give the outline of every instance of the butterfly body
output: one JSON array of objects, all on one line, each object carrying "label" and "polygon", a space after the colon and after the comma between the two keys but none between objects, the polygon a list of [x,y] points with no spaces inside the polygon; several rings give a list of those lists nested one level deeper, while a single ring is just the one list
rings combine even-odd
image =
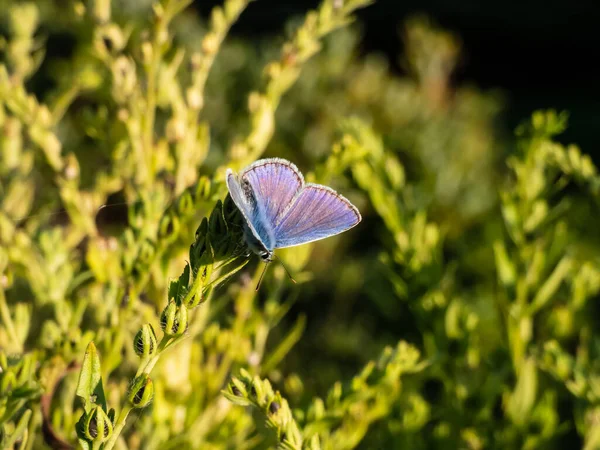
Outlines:
[{"label": "butterfly body", "polygon": [[359,223],[361,219],[358,209],[348,200],[329,187],[305,182],[302,175],[295,165],[285,159],[271,158],[257,161],[243,170],[237,175],[228,168],[226,176],[227,185],[232,199],[244,217],[244,235],[249,248],[266,262],[272,261],[275,249],[295,246],[314,241],[338,234],[351,228]]}]

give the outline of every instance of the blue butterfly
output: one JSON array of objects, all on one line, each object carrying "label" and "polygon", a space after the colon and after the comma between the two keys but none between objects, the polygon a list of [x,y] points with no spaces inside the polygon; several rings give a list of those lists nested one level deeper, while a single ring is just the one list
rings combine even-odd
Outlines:
[{"label": "blue butterfly", "polygon": [[278,158],[271,158],[257,161],[243,170],[236,176],[231,169],[227,170],[226,179],[230,196],[245,219],[244,235],[249,248],[266,262],[271,262],[275,249],[295,246],[323,239],[343,232],[357,225],[361,220],[361,216],[357,208],[348,200],[329,187],[310,183],[305,184],[302,174],[292,162]]}]

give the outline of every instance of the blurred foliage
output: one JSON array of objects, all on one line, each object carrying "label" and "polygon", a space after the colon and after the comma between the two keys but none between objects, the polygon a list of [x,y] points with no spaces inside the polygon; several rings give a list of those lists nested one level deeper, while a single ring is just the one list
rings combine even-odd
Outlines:
[{"label": "blurred foliage", "polygon": [[[515,142],[504,136],[499,95],[455,84],[451,76],[460,59],[460,40],[420,16],[402,26],[404,76],[396,75],[381,56],[361,54],[359,29],[350,23],[355,10],[370,3],[366,0],[328,0],[288,26],[285,39],[265,38],[256,43],[227,38],[228,31],[248,5],[248,0],[227,0],[205,21],[195,15],[188,0],[166,0],[162,3],[97,1],[68,3],[0,1],[0,442],[3,448],[117,449],[226,448],[344,449],[357,448],[600,448],[600,369],[595,362],[600,345],[594,303],[600,289],[599,243],[595,227],[600,181],[592,161],[575,146],[564,146],[555,139],[567,126],[566,115],[540,110],[517,130]],[[240,168],[265,154],[285,157],[308,169],[306,179],[334,186],[352,199],[363,213],[363,224],[340,237],[278,252],[300,284],[291,286],[282,267],[271,267],[260,292],[254,290],[262,267],[249,257],[243,241],[241,217],[225,192],[224,167]]]}]

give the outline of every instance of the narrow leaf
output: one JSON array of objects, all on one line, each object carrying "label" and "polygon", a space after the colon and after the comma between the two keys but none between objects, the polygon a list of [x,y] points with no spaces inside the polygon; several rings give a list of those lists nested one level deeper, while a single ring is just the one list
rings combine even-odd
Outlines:
[{"label": "narrow leaf", "polygon": [[93,342],[90,342],[87,348],[82,365],[79,379],[77,387],[76,394],[83,399],[85,412],[89,412],[91,408],[92,404],[99,404],[106,408],[105,398],[101,378],[101,368],[100,361],[97,350]]}]

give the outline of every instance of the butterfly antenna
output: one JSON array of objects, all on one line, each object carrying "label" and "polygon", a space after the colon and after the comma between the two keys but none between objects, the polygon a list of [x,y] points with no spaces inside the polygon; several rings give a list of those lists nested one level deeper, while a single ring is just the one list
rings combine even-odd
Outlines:
[{"label": "butterfly antenna", "polygon": [[268,266],[268,261],[267,263],[266,261],[265,266],[262,272],[256,287],[255,291],[258,291],[262,282],[264,276]]},{"label": "butterfly antenna", "polygon": [[288,276],[293,283],[296,283],[296,281],[292,276],[287,268],[283,262],[278,256],[274,254],[274,255],[281,264]]}]

